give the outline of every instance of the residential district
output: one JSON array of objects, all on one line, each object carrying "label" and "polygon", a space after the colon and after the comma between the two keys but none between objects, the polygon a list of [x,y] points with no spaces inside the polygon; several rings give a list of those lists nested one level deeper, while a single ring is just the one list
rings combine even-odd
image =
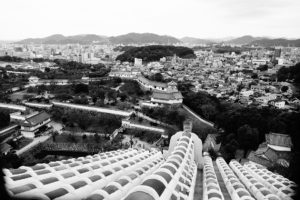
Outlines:
[{"label": "residential district", "polygon": [[[1,99],[0,106],[0,144],[6,194],[11,197],[37,199],[78,199],[171,200],[187,199],[222,200],[250,200],[254,199],[263,200],[296,199],[297,186],[293,177],[293,164],[297,127],[297,119],[300,105],[298,83],[288,70],[294,68],[300,61],[300,47],[279,47],[269,48],[250,46],[239,52],[235,51],[233,46],[212,46],[191,47],[196,57],[190,58],[183,58],[175,54],[161,57],[158,61],[146,62],[136,56],[130,61],[121,62],[118,56],[123,54],[125,47],[112,45],[92,45],[0,44],[0,53]],[[219,52],[214,48],[229,48],[233,51]]]}]

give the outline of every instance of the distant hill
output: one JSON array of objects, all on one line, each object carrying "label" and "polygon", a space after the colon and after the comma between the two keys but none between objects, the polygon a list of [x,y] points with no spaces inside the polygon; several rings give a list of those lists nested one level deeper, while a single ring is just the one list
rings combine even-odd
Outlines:
[{"label": "distant hill", "polygon": [[279,39],[266,39],[256,40],[250,43],[251,45],[255,45],[267,47],[276,46],[280,46],[289,47],[287,46],[296,47],[300,47],[300,39],[292,40],[290,40],[281,38]]},{"label": "distant hill", "polygon": [[107,37],[95,35],[96,34],[73,35],[75,36],[65,36],[60,34],[56,34],[43,38],[31,38],[19,41],[16,43],[23,44],[28,44],[32,43],[37,44],[72,44],[77,43],[82,44],[101,43],[99,44],[107,43],[109,42],[107,38]]},{"label": "distant hill", "polygon": [[173,44],[180,43],[182,42],[174,37],[163,35],[159,35],[151,33],[129,33],[127,34],[114,37],[109,37],[110,42],[113,44],[122,44],[126,45],[131,44],[149,44],[153,43],[160,44]]},{"label": "distant hill", "polygon": [[128,34],[112,37],[108,37],[91,34],[78,35],[70,36],[66,36],[59,34],[52,35],[44,38],[30,38],[15,42],[21,44],[28,44],[32,43],[37,44],[75,44],[73,43],[86,44],[96,43],[105,44],[121,44],[125,45],[132,44],[174,44],[182,42],[174,37],[164,35],[160,35],[149,33],[128,33]]},{"label": "distant hill", "polygon": [[192,37],[184,37],[180,39],[183,43],[190,44],[199,44],[197,45],[202,44],[210,44],[214,42],[210,40],[196,38]]},{"label": "distant hill", "polygon": [[116,60],[132,62],[134,61],[134,58],[142,58],[144,62],[159,61],[161,57],[172,56],[175,54],[179,57],[184,58],[194,58],[196,57],[193,50],[187,47],[175,46],[152,45],[151,45],[149,46],[137,47],[131,48],[126,51],[122,54],[117,57]]},{"label": "distant hill", "polygon": [[246,36],[239,37],[225,42],[228,44],[230,44],[243,45],[248,44],[252,42],[258,40],[265,39],[267,38],[261,37],[255,37],[248,35],[244,35]]},{"label": "distant hill", "polygon": [[203,39],[191,37],[185,37],[180,39],[180,40],[174,37],[165,35],[159,35],[151,33],[129,33],[127,34],[121,35],[113,37],[102,36],[94,34],[86,34],[70,36],[66,36],[59,34],[55,34],[47,37],[41,38],[30,38],[15,42],[15,43],[20,44],[78,44],[111,44],[130,45],[134,44],[139,45],[155,44],[164,45],[171,45],[180,43],[193,44],[197,45],[204,44],[220,43],[240,45],[246,45],[246,44],[263,46],[267,47],[274,46],[289,46],[300,47],[300,39],[291,40],[282,38],[278,39],[269,39],[265,37],[254,37],[250,35],[246,35],[238,38],[228,39],[233,37],[214,39]]}]

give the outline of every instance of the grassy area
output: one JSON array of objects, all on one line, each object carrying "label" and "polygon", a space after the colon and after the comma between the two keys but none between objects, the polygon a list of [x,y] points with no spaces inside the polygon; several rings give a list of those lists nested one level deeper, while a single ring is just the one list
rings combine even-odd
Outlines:
[{"label": "grassy area", "polygon": [[83,143],[100,144],[105,142],[108,141],[104,139],[104,137],[99,136],[99,137],[97,140],[95,136],[85,136],[73,135],[65,134],[61,134],[56,136],[55,135],[55,140],[53,137],[50,139],[49,140],[56,143]]},{"label": "grassy area", "polygon": [[20,101],[22,100],[27,96],[35,96],[38,94],[36,93],[27,93],[27,90],[22,90],[24,91],[21,91],[13,93],[10,95],[10,99],[14,102],[20,100]]},{"label": "grassy area", "polygon": [[150,143],[150,144],[158,140],[161,136],[161,134],[156,132],[145,130],[131,129],[127,129],[122,133],[128,135],[133,135],[133,136],[138,138],[142,141],[144,141]]}]

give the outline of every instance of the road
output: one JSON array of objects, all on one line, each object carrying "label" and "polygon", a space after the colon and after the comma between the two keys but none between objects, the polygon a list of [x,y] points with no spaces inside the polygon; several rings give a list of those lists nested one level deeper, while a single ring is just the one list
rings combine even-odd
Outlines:
[{"label": "road", "polygon": [[21,154],[27,151],[38,144],[43,142],[47,140],[47,139],[51,137],[51,135],[44,135],[46,136],[41,136],[36,138],[35,137],[33,141],[21,149],[16,151],[17,156],[18,155],[22,155]]}]

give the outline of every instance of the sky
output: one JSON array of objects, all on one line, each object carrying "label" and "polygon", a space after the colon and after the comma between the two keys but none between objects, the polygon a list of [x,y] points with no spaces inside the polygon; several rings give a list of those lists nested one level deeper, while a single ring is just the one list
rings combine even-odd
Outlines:
[{"label": "sky", "polygon": [[294,38],[300,38],[300,0],[0,0],[0,24],[2,24],[0,32],[0,40],[16,40],[28,38],[44,37],[54,34],[72,35],[83,34],[93,34],[109,36],[114,36],[132,32],[143,33],[148,32],[163,35],[170,35],[179,38],[187,36],[202,38],[212,38],[237,37],[245,35],[277,37]]}]

